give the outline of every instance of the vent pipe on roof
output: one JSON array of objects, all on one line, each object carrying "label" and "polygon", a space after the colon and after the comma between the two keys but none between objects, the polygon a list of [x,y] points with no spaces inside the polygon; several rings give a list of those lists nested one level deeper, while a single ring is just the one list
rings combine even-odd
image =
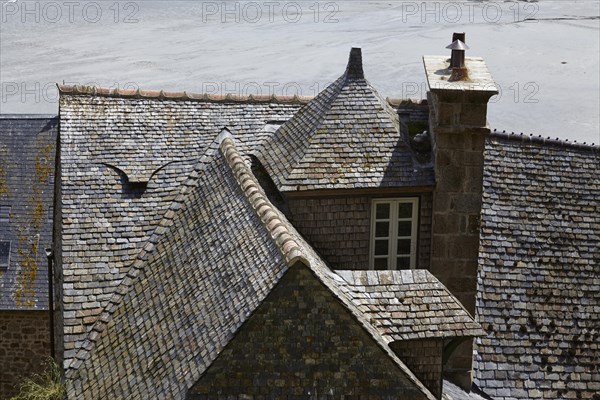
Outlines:
[{"label": "vent pipe on roof", "polygon": [[364,76],[362,64],[362,54],[360,48],[352,48],[350,52],[349,59],[346,71],[346,78],[353,79],[364,79]]},{"label": "vent pipe on roof", "polygon": [[465,32],[461,33],[454,33],[452,38],[453,42],[445,48],[447,48],[452,50],[451,54],[450,67],[452,71],[451,77],[447,80],[451,81],[455,81],[468,80],[468,71],[465,62],[465,51],[470,48],[465,44]]}]

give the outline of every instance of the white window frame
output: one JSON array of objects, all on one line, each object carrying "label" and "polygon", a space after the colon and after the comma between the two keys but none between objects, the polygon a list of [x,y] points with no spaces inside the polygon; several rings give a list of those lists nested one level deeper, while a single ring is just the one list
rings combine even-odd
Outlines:
[{"label": "white window frame", "polygon": [[[389,244],[387,257],[388,261],[387,266],[387,270],[397,270],[397,247],[398,239],[407,238],[409,237],[398,237],[398,222],[412,220],[411,231],[410,261],[409,265],[411,269],[415,269],[417,262],[418,233],[419,223],[419,197],[404,197],[402,198],[389,198],[373,199],[371,203],[370,245],[369,268],[374,270],[375,252],[375,229],[377,221],[384,221],[376,219],[376,206],[379,204],[390,204],[390,212],[389,219],[384,219],[389,222],[389,227],[388,236]],[[411,218],[398,219],[398,205],[403,203],[412,203],[412,213]]]}]

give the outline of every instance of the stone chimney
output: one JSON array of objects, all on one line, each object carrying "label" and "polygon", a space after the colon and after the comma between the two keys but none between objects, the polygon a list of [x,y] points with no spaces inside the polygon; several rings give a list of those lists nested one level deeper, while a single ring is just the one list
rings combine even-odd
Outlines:
[{"label": "stone chimney", "polygon": [[[454,34],[452,45],[447,46],[452,50],[452,56],[424,56],[424,64],[429,86],[430,124],[435,162],[436,187],[434,192],[433,209],[431,271],[462,303],[471,314],[475,314],[475,297],[477,277],[481,203],[483,183],[483,167],[485,139],[489,131],[487,120],[487,103],[492,96],[499,92],[482,58],[465,57],[466,46],[464,33]],[[472,380],[472,339],[460,344],[445,367],[445,374],[465,389],[470,389]]]}]

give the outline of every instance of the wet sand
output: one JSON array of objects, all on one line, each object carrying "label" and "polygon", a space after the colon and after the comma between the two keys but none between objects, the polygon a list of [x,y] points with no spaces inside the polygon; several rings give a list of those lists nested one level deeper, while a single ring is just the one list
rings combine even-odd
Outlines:
[{"label": "wet sand", "polygon": [[445,48],[455,30],[467,32],[468,56],[482,56],[503,93],[490,104],[489,119],[492,128],[587,142],[600,143],[600,35],[600,0],[518,2],[444,1],[419,2],[397,1],[264,1],[224,2],[159,1],[117,2],[113,1],[49,2],[1,2],[0,49],[1,113],[58,113],[55,82],[215,93],[262,93],[314,95],[343,72],[350,47],[362,47],[365,75],[383,96],[424,98],[427,90],[421,56],[450,54]]}]

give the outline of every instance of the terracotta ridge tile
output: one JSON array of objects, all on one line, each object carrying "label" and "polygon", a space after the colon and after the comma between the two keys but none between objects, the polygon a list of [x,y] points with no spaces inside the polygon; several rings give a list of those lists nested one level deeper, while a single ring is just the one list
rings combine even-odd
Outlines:
[{"label": "terracotta ridge tile", "polygon": [[280,218],[275,208],[270,202],[260,189],[260,185],[243,159],[235,146],[235,143],[231,135],[224,135],[221,143],[220,148],[236,179],[240,188],[273,240],[284,257],[286,264],[290,267],[299,261],[309,267],[310,263],[304,253],[303,249],[294,238],[290,228],[286,222]]},{"label": "terracotta ridge tile", "polygon": [[546,137],[542,137],[541,135],[535,136],[532,134],[529,135],[522,133],[517,134],[513,132],[509,133],[505,131],[500,132],[495,129],[490,134],[490,138],[494,138],[503,139],[526,143],[538,144],[563,148],[570,149],[588,150],[600,154],[600,144],[583,142],[583,143],[574,141],[574,142],[565,139]]},{"label": "terracotta ridge tile", "polygon": [[67,95],[90,96],[152,99],[167,100],[196,101],[226,103],[261,103],[306,104],[314,98],[311,96],[260,95],[245,95],[228,93],[224,94],[195,93],[184,91],[145,90],[139,89],[109,88],[92,86],[72,85],[64,85],[58,84],[57,86],[60,94]]}]

